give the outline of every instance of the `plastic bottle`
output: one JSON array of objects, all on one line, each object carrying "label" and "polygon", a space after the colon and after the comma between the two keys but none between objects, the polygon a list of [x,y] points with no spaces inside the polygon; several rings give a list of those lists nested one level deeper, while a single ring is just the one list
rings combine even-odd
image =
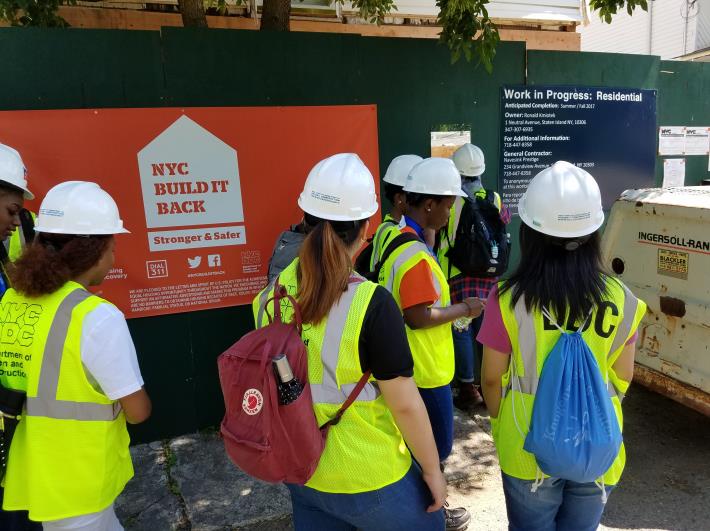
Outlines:
[{"label": "plastic bottle", "polygon": [[287,358],[283,353],[273,358],[272,362],[277,378],[277,388],[280,405],[287,405],[293,402],[299,397],[303,390],[304,386],[294,375]]}]

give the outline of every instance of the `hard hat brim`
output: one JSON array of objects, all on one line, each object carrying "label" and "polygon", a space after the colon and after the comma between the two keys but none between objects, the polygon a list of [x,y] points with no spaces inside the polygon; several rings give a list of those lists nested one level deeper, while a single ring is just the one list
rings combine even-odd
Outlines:
[{"label": "hard hat brim", "polygon": [[34,229],[36,233],[57,234],[79,235],[86,236],[99,236],[103,235],[130,234],[131,232],[125,228],[117,229],[113,231],[107,231],[103,230],[97,231],[85,231],[80,234],[75,232],[69,232],[52,228],[45,228],[40,225],[36,225]]},{"label": "hard hat brim", "polygon": [[592,225],[576,231],[562,231],[536,226],[534,222],[524,209],[519,206],[518,213],[522,222],[530,228],[538,232],[549,236],[561,238],[576,238],[592,234],[601,228],[604,222],[605,216],[603,212],[600,212],[597,221]]},{"label": "hard hat brim", "polygon": [[320,219],[332,221],[358,221],[371,218],[378,210],[380,206],[376,203],[366,210],[356,215],[335,214],[331,212],[319,210],[306,205],[301,196],[298,200],[298,206],[304,212]]}]

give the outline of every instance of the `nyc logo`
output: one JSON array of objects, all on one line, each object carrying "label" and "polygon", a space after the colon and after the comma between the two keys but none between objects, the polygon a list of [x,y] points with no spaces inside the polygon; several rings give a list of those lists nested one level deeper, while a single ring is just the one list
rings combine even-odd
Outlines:
[{"label": "nyc logo", "polygon": [[35,330],[35,326],[39,320],[43,309],[40,305],[23,303],[5,302],[0,304],[0,344],[7,345],[19,344],[20,346],[27,347],[31,346],[34,338]]}]

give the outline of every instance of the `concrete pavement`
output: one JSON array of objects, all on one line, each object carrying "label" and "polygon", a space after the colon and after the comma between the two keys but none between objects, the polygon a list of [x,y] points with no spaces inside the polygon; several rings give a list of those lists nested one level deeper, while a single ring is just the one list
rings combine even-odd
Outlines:
[{"label": "concrete pavement", "polygon": [[[284,486],[266,484],[252,479],[234,467],[225,454],[222,442],[214,430],[132,448],[136,475],[117,502],[117,512],[127,531],[214,531],[231,530],[256,531],[283,531],[291,529],[289,496]],[[666,399],[634,385],[624,401],[625,419],[625,437],[628,455],[627,469],[620,485],[610,498],[601,529],[608,530],[636,529],[697,531],[710,529],[710,420]],[[470,531],[508,529],[498,465],[487,417],[482,411],[472,415],[456,413],[456,439],[454,451],[447,464],[451,506],[466,506],[474,517]]]}]

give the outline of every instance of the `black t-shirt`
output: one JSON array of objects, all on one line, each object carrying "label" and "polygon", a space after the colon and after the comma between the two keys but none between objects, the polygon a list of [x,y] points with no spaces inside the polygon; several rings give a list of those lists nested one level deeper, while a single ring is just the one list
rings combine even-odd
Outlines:
[{"label": "black t-shirt", "polygon": [[359,341],[360,361],[362,372],[370,370],[376,380],[390,380],[399,376],[406,377],[413,377],[413,359],[406,335],[403,317],[392,295],[383,286],[378,286],[375,290],[366,311]]}]

